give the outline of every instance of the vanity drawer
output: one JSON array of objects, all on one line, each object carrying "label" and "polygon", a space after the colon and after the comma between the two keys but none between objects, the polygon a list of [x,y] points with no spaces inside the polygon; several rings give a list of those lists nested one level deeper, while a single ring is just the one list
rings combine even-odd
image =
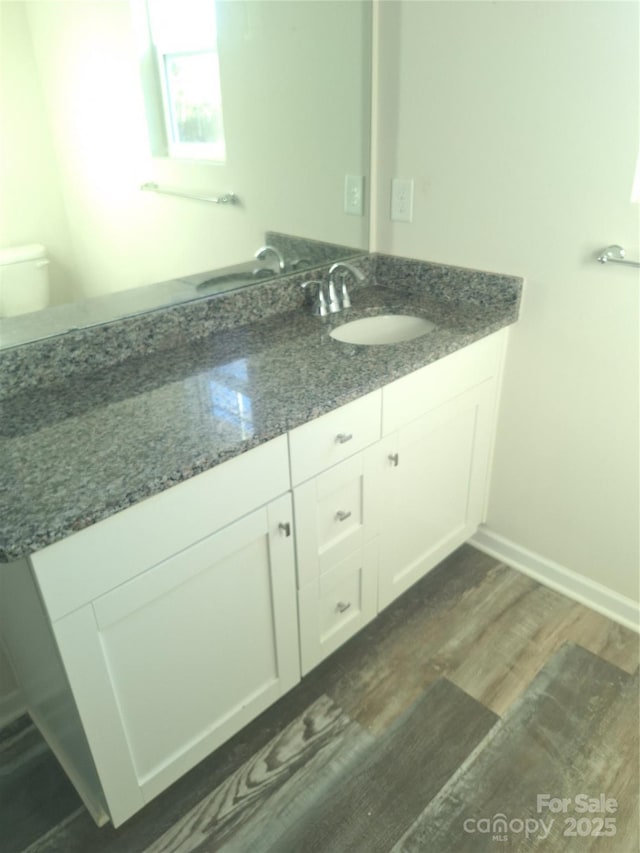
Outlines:
[{"label": "vanity drawer", "polygon": [[377,461],[376,444],[296,487],[293,492],[296,529],[296,543],[298,587],[301,588],[332,568],[349,554],[361,548],[365,542],[376,536],[379,528],[379,491],[376,487]]},{"label": "vanity drawer", "polygon": [[303,676],[356,633],[377,614],[377,578],[378,546],[375,538],[343,560],[335,567],[301,589],[298,594],[300,630],[301,669]]},{"label": "vanity drawer", "polygon": [[351,456],[379,439],[381,427],[381,391],[375,391],[295,429],[289,433],[289,441],[292,483],[296,485]]}]

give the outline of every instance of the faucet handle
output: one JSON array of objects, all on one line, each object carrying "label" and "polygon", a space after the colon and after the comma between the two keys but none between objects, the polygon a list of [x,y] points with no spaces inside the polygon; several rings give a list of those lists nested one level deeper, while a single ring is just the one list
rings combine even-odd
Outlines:
[{"label": "faucet handle", "polygon": [[328,287],[328,308],[330,313],[335,313],[341,311],[341,305],[336,292],[335,284],[333,278],[329,278]]},{"label": "faucet handle", "polygon": [[348,292],[347,285],[348,272],[343,271],[340,276],[340,298],[341,304],[343,309],[351,307],[351,303],[350,296]]},{"label": "faucet handle", "polygon": [[312,314],[315,316],[327,316],[329,309],[328,307],[324,289],[324,282],[317,280],[309,280],[301,283],[301,287],[305,290],[312,285],[318,285],[317,295],[312,306]]},{"label": "faucet handle", "polygon": [[[350,275],[354,278],[356,282],[363,283],[366,278],[365,274],[359,269],[351,264],[343,261],[338,261],[331,266],[328,273],[330,298],[330,311],[338,311],[341,307],[346,308],[351,307],[351,302],[346,283],[346,278]],[[339,271],[341,275],[341,290],[340,301],[336,298],[334,277],[336,277]],[[331,294],[332,290],[335,298],[336,308],[332,308]]]}]

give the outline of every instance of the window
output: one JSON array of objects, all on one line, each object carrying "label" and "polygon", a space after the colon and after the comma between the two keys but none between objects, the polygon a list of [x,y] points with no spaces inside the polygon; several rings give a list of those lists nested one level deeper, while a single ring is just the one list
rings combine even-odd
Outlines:
[{"label": "window", "polygon": [[[215,0],[147,0],[148,29],[155,63],[155,78],[159,83],[159,92],[164,130],[164,153],[173,158],[224,161],[226,154],[222,118],[222,104],[217,39]],[[158,144],[152,138],[152,146],[157,155]],[[145,95],[149,101],[148,80]]]}]

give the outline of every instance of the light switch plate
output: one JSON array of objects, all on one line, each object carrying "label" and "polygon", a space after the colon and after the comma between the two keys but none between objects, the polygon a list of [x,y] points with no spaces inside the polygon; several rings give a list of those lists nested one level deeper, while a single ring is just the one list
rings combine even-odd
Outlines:
[{"label": "light switch plate", "polygon": [[405,179],[395,178],[392,182],[391,217],[392,221],[408,222],[412,222],[413,210],[413,179]]},{"label": "light switch plate", "polygon": [[344,203],[344,213],[351,215],[362,216],[364,211],[364,176],[346,175],[345,178]]}]

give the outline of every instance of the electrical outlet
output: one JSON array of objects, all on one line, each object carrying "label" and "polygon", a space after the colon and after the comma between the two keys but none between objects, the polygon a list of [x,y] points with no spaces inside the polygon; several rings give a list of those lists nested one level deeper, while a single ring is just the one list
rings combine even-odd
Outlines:
[{"label": "electrical outlet", "polygon": [[413,179],[403,179],[397,178],[392,180],[391,217],[392,221],[411,222],[413,213]]},{"label": "electrical outlet", "polygon": [[364,205],[364,176],[346,175],[345,178],[344,203],[344,213],[351,215],[362,216]]}]

